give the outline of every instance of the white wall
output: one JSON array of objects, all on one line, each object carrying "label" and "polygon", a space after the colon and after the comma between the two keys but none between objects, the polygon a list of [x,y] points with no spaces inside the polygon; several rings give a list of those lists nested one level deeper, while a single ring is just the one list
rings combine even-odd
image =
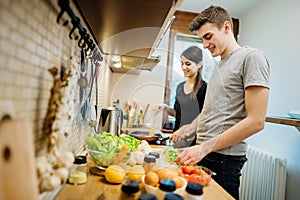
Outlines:
[{"label": "white wall", "polygon": [[[270,63],[271,69],[271,87],[268,111],[267,116],[285,115],[291,110],[300,110],[300,93],[297,84],[300,74],[299,58],[300,34],[300,0],[288,0],[284,1],[278,0],[264,0],[263,2],[240,19],[240,34],[239,41],[241,45],[246,45],[263,50]],[[300,195],[299,184],[300,186],[300,133],[295,127],[270,123],[266,123],[265,129],[261,132],[248,140],[250,144],[258,147],[283,157],[287,158],[288,166],[286,197],[287,200],[299,199]]]},{"label": "white wall", "polygon": [[[112,79],[113,83],[112,90],[112,100],[120,99],[120,105],[123,109],[126,101],[130,102],[135,101],[142,106],[145,111],[146,104],[150,103],[149,109],[146,115],[145,119],[145,123],[151,124],[153,120],[153,114],[151,109],[153,105],[163,103],[164,95],[165,84],[167,64],[168,50],[169,34],[169,30],[164,36],[157,49],[153,54],[154,56],[161,55],[161,61],[157,64],[152,71],[143,71],[139,74],[134,74],[126,73],[122,74],[118,73],[113,73]],[[157,117],[156,122],[155,129],[158,130],[162,127],[162,112]]]}]

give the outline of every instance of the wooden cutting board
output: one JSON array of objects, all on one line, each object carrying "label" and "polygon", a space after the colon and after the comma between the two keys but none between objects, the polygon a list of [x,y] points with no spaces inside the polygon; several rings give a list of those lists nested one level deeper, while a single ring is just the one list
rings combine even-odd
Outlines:
[{"label": "wooden cutting board", "polygon": [[33,200],[38,199],[38,192],[37,179],[34,160],[34,150],[33,137],[32,126],[28,120],[8,120],[0,123],[0,182],[0,200],[18,200],[16,199]]}]

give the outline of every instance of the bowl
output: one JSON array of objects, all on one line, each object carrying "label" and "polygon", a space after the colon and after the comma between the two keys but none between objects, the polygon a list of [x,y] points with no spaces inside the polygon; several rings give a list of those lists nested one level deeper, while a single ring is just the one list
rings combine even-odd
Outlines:
[{"label": "bowl", "polygon": [[300,110],[296,110],[298,111],[291,111],[288,113],[287,114],[292,118],[300,120]]},{"label": "bowl", "polygon": [[204,186],[208,185],[211,180],[212,176],[212,175],[216,175],[216,173],[205,167],[201,166],[182,166],[181,169],[181,175],[189,182],[194,182]]},{"label": "bowl", "polygon": [[[144,185],[146,192],[154,195],[157,195],[157,191],[160,189],[157,187],[152,186],[145,183],[145,174],[142,178],[142,182]],[[185,178],[184,180],[184,178],[179,176],[179,177],[183,182],[183,186],[179,188],[178,188],[173,192],[180,195],[182,195],[185,190],[186,186],[187,186],[187,182]]]},{"label": "bowl", "polygon": [[95,164],[101,169],[101,168],[105,168],[111,165],[122,165],[127,163],[130,157],[131,153],[132,152],[103,152],[89,149],[87,150],[89,154],[89,155]]}]

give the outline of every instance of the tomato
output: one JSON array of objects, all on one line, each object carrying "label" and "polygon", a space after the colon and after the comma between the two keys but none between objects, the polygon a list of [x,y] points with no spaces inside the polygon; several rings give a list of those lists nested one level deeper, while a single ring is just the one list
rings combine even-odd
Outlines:
[{"label": "tomato", "polygon": [[204,185],[208,184],[211,180],[211,176],[206,174],[204,176],[203,174],[204,184]]},{"label": "tomato", "polygon": [[182,168],[182,172],[185,174],[192,174],[193,172],[193,167],[189,166],[183,166]]},{"label": "tomato", "polygon": [[191,174],[188,178],[188,182],[192,182],[197,183],[199,182],[200,176],[195,174]]},{"label": "tomato", "polygon": [[196,174],[203,175],[203,170],[197,167],[196,166],[193,170],[193,174]]},{"label": "tomato", "polygon": [[191,174],[188,179],[188,182],[192,182],[200,184],[203,186],[207,184],[207,183],[203,175],[193,174]]}]

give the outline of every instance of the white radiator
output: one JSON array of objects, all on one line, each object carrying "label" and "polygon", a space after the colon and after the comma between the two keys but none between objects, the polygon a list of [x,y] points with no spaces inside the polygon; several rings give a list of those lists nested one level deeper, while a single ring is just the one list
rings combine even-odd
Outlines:
[{"label": "white radiator", "polygon": [[282,158],[277,157],[269,153],[263,151],[257,148],[248,145],[247,154],[248,161],[245,164],[242,171],[240,191],[240,200],[284,200],[285,196],[286,180],[286,166],[287,160]]}]

